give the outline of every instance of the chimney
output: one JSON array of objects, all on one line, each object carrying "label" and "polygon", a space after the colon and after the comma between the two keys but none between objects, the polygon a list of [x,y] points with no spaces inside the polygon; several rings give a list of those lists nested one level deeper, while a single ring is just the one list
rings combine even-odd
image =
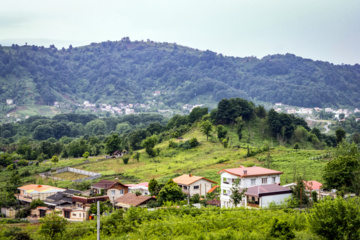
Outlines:
[{"label": "chimney", "polygon": [[243,170],[244,175],[248,174],[247,173],[247,170]]}]

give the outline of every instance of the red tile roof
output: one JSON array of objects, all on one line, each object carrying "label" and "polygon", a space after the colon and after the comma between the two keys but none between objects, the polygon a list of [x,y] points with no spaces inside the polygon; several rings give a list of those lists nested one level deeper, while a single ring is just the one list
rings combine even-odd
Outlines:
[{"label": "red tile roof", "polygon": [[136,196],[136,194],[130,193],[126,193],[126,194],[119,198],[115,200],[117,203],[124,204],[128,205],[137,206],[144,204],[149,200],[154,199],[155,201],[155,198],[151,196],[141,195]]},{"label": "red tile roof", "polygon": [[305,185],[307,190],[311,190],[309,189],[316,191],[320,190],[321,188],[322,190],[322,183],[321,183],[317,181],[304,181]]},{"label": "red tile roof", "polygon": [[248,188],[244,195],[248,196],[252,196],[259,197],[270,195],[275,195],[288,193],[292,193],[292,191],[290,188],[281,186],[276,184],[270,184],[266,185],[261,185],[255,186]]},{"label": "red tile roof", "polygon": [[276,175],[283,174],[283,172],[279,171],[256,166],[252,167],[248,167],[240,166],[239,168],[225,169],[218,172],[218,174],[224,172],[226,172],[237,176],[244,177],[262,176],[265,175]]},{"label": "red tile roof", "polygon": [[119,184],[125,187],[127,186],[119,182],[107,180],[100,180],[99,182],[92,185],[92,188],[104,189],[106,190],[112,188],[115,184]]}]

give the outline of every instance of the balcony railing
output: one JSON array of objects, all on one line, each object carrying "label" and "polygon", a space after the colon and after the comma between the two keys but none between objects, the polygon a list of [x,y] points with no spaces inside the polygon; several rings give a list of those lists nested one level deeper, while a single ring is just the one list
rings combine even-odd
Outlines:
[{"label": "balcony railing", "polygon": [[251,203],[247,203],[247,206],[250,207],[259,208],[259,204]]}]

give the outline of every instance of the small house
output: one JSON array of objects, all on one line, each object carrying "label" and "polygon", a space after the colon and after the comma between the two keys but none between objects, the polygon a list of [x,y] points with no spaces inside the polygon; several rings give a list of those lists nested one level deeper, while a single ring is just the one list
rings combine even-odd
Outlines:
[{"label": "small house", "polygon": [[180,176],[173,179],[174,182],[178,184],[179,188],[180,186],[183,192],[191,197],[196,194],[198,194],[201,196],[205,196],[208,190],[212,189],[212,184],[217,184],[217,183],[211,180],[199,176],[195,176],[191,174],[185,174]]},{"label": "small house", "polygon": [[122,208],[127,209],[131,207],[145,207],[149,201],[153,201],[157,200],[153,197],[152,196],[138,195],[137,195],[133,193],[128,193],[115,200],[115,206],[118,208]]}]

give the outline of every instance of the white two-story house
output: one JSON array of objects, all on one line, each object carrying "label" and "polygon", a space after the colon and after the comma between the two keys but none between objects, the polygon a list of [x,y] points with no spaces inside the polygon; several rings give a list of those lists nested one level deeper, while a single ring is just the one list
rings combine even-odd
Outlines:
[{"label": "white two-story house", "polygon": [[283,172],[256,166],[252,167],[247,167],[241,166],[238,168],[224,169],[218,172],[218,174],[221,174],[221,196],[220,194],[221,207],[234,207],[230,197],[232,194],[231,189],[234,185],[235,180],[239,178],[239,188],[242,189],[249,188],[255,186],[261,185],[276,184],[280,184],[280,176]]}]

